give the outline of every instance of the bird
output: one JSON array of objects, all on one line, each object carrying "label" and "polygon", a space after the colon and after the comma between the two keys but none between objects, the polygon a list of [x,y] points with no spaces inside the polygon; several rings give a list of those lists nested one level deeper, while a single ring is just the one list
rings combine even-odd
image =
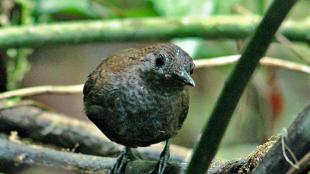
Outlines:
[{"label": "bird", "polygon": [[195,65],[190,55],[177,45],[170,43],[157,43],[140,47],[125,49],[117,52],[104,59],[94,71],[90,73],[84,85],[83,92],[84,110],[88,118],[112,141],[125,146],[124,150],[119,156],[110,173],[115,174],[123,173],[126,163],[130,160],[132,155],[131,148],[141,147],[145,147],[159,142],[166,141],[165,145],[156,166],[150,173],[153,174],[163,174],[168,162],[170,154],[169,149],[170,141],[177,133],[182,126],[184,121],[187,116],[189,108],[189,97],[188,86],[194,87],[195,83],[192,77]]}]

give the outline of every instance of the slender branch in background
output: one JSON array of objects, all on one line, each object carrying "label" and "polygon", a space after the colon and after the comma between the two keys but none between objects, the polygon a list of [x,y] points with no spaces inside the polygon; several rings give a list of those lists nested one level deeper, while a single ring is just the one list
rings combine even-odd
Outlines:
[{"label": "slender branch in background", "polygon": [[298,52],[294,46],[286,37],[279,33],[278,32],[275,36],[276,40],[285,47],[287,48],[301,60],[306,63],[309,64],[310,64],[310,59],[305,58],[302,54]]},{"label": "slender branch in background", "polygon": [[[39,95],[46,94],[79,94],[81,93],[83,88],[83,83],[78,85],[56,86],[43,86],[31,87],[0,93],[0,100],[3,99],[14,97],[23,97]],[[269,66],[277,68],[281,68],[294,71],[306,73],[310,74],[310,66],[300,64],[279,59],[275,58],[268,57],[264,57],[264,58],[260,60],[260,64],[265,66]],[[221,66],[229,64],[231,64],[238,61],[240,57],[240,55],[233,55],[229,56],[226,56],[208,59],[199,59],[194,61],[197,68],[208,68],[217,66]]]},{"label": "slender branch in background", "polygon": [[[36,47],[45,45],[60,44],[72,44],[92,42],[130,41],[149,40],[168,40],[173,38],[198,37],[212,39],[244,39],[254,32],[255,27],[259,21],[259,17],[239,16],[214,16],[216,17],[200,18],[189,17],[179,18],[156,18],[134,19],[122,19],[75,22],[67,22],[48,24],[41,24],[34,26],[6,27],[0,29],[0,48],[19,47]],[[280,32],[289,39],[293,41],[300,41],[310,43],[310,39],[308,35],[310,28],[310,20],[303,21],[289,21],[284,24]]]},{"label": "slender branch in background", "polygon": [[261,59],[259,63],[263,65],[279,68],[284,68],[286,69],[310,74],[310,66],[305,65],[291,62],[279,59],[271,58],[272,57],[268,57]]},{"label": "slender branch in background", "polygon": [[[269,57],[263,57],[259,62],[261,65],[274,67],[286,69],[294,71],[306,73],[310,74],[310,66],[305,65],[275,58]],[[197,68],[201,68],[219,66],[230,64],[236,62],[240,59],[240,55],[232,55],[230,56],[226,56],[208,59],[199,59],[194,61],[195,64]],[[1,96],[0,98],[1,100]]]},{"label": "slender branch in background", "polygon": [[0,100],[2,99],[14,97],[18,96],[22,97],[38,95],[43,94],[72,94],[81,93],[83,88],[83,84],[80,84],[78,85],[57,86],[42,86],[32,87],[5,92],[0,94]]},{"label": "slender branch in background", "polygon": [[[308,152],[309,154],[310,148],[310,103],[310,101],[303,110],[298,116],[289,128],[287,132],[288,132],[287,137],[285,137],[284,145],[280,138],[276,143],[264,157],[261,162],[256,168],[252,174],[282,174],[288,171],[292,172],[292,170],[297,173],[306,173],[304,166],[302,166],[304,160],[308,160],[306,166],[309,166],[310,162]],[[300,165],[298,169],[289,169],[294,167],[286,161],[284,153],[288,154],[288,156],[292,161],[292,157],[287,151],[283,151],[282,146],[287,146],[292,152],[299,162],[294,165]]]},{"label": "slender branch in background", "polygon": [[[294,46],[290,41],[290,40],[286,38],[283,34],[279,33],[276,33],[275,36],[276,41],[281,44],[285,47],[287,48],[300,59],[304,62],[308,64],[310,64],[310,60],[309,60],[302,55],[302,54],[298,52]],[[253,17],[257,16],[254,14],[249,10],[239,4],[238,4],[234,6],[233,5],[233,10],[242,15],[247,15]]]},{"label": "slender branch in background", "polygon": [[259,61],[264,55],[268,48],[276,32],[284,19],[297,0],[288,0],[284,1],[280,0],[274,0],[270,7],[267,11],[259,25],[237,64],[226,82],[209,120],[205,126],[199,142],[197,143],[190,162],[186,170],[186,174],[202,174],[206,172],[217,151],[233,113],[243,92],[253,73]]}]

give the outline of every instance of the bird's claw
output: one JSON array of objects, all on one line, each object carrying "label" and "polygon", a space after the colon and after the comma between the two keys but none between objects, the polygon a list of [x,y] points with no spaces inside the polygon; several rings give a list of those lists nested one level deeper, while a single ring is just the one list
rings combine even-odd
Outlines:
[{"label": "bird's claw", "polygon": [[165,169],[168,163],[169,157],[163,157],[165,158],[161,158],[156,165],[156,167],[148,174],[164,174]]},{"label": "bird's claw", "polygon": [[122,153],[117,159],[117,160],[110,172],[110,174],[121,174],[122,171],[126,163],[128,163],[124,160],[124,156]]},{"label": "bird's claw", "polygon": [[164,174],[166,166],[167,166],[170,156],[169,150],[169,146],[170,140],[167,140],[166,144],[163,151],[160,156],[160,158],[158,162],[155,167],[149,174]]},{"label": "bird's claw", "polygon": [[130,159],[128,155],[128,154],[130,150],[130,149],[126,147],[126,149],[122,152],[121,153],[118,157],[115,164],[114,165],[110,172],[110,174],[123,174],[124,172],[125,167],[128,162]]}]

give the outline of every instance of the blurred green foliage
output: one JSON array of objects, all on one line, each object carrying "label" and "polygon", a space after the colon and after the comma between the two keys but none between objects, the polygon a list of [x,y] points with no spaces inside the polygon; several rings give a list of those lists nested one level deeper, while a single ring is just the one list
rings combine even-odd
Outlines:
[{"label": "blurred green foliage", "polygon": [[[27,48],[11,48],[6,50],[7,61],[6,65],[7,71],[7,89],[14,89],[18,87],[24,76],[26,72],[30,69],[30,65],[28,62],[27,57],[31,54],[32,50]],[[12,10],[12,14],[11,19],[7,25],[29,25],[33,23],[34,22],[34,18],[32,15],[33,9],[33,4],[31,1],[25,0],[17,0],[15,1],[16,5]]]},{"label": "blurred green foliage", "polygon": [[179,17],[192,15],[203,16],[201,15],[206,16],[212,13],[212,2],[209,0],[198,0],[194,1],[186,0],[152,0],[152,4],[153,3],[155,8],[159,13],[160,15],[165,16]]},{"label": "blurred green foliage", "polygon": [[[51,23],[64,21],[121,18],[140,18],[152,16],[171,17],[198,16],[231,15],[239,14],[248,15],[262,15],[272,0],[255,0],[253,1],[245,0],[145,0],[9,0],[14,2],[14,7],[11,9],[9,25],[29,25],[41,23]],[[272,73],[269,69],[261,68],[252,81],[240,102],[239,107],[227,132],[224,142],[223,147],[219,153],[220,158],[230,159],[242,156],[255,148],[255,145],[262,143],[270,134],[288,124],[293,118],[291,116],[295,114],[308,98],[310,92],[306,83],[299,85],[297,84],[309,79],[309,76],[283,72],[278,73],[276,85],[281,94],[284,105],[281,117],[271,130],[269,123],[270,119],[270,102],[268,98],[268,78]],[[191,147],[197,139],[200,129],[210,113],[213,105],[224,82],[227,74],[231,71],[232,65],[210,70],[199,70],[195,76],[200,82],[199,86],[196,90],[192,92],[190,115],[178,137],[177,136],[174,142]],[[195,58],[209,58],[240,53],[246,41],[222,40],[206,40],[198,38],[190,38],[188,39],[174,39],[173,42],[181,46]],[[30,68],[29,64],[27,60],[32,51],[30,48],[6,49],[8,78],[8,89],[13,89],[18,87],[25,74]],[[282,44],[274,43],[267,55],[269,55],[299,62],[306,64],[295,54]],[[303,18],[310,17],[309,9],[310,5],[310,0],[301,0],[294,9],[290,17],[297,20]],[[294,43],[294,48],[306,58],[309,54],[309,45],[298,43]],[[291,81],[295,83],[287,82]]]},{"label": "blurred green foliage", "polygon": [[110,18],[117,17],[117,15],[113,10],[94,1],[84,0],[67,0],[63,1],[55,0],[46,0],[42,1],[38,1],[35,6],[35,15],[37,16],[41,19],[40,21],[48,20],[52,20],[52,16],[53,17],[57,20],[57,16],[62,16],[64,19],[65,17],[72,18],[84,19],[101,18]]}]

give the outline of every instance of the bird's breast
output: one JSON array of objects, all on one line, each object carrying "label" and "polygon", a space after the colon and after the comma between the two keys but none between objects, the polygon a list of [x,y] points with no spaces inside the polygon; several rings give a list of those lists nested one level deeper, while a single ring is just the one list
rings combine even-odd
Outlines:
[{"label": "bird's breast", "polygon": [[129,77],[125,80],[119,80],[120,83],[113,83],[114,86],[102,93],[105,101],[101,104],[103,109],[100,118],[102,120],[98,126],[110,139],[118,143],[132,147],[137,146],[145,146],[165,140],[175,135],[180,128],[180,126],[183,122],[188,110],[188,95],[186,91],[178,91],[166,92],[170,90],[155,90],[144,84],[143,80],[133,77]]}]

